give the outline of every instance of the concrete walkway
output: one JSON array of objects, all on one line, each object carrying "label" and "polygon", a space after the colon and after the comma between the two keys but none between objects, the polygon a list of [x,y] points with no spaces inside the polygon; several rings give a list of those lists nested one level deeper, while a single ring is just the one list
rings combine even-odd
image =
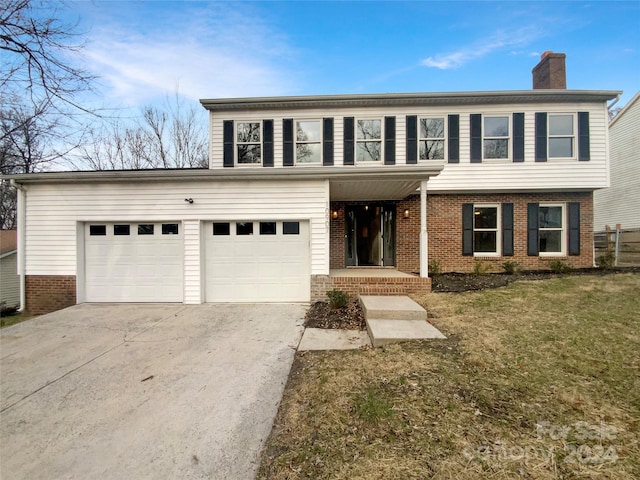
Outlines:
[{"label": "concrete walkway", "polygon": [[257,470],[261,448],[269,435],[300,337],[306,306],[300,305],[79,305],[0,330],[0,477],[10,479],[148,479],[169,478],[192,479],[251,479]]}]

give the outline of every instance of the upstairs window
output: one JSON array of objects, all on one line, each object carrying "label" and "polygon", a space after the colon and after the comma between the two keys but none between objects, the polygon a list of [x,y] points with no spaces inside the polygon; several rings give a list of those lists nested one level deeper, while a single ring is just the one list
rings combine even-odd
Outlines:
[{"label": "upstairs window", "polygon": [[379,119],[374,119],[370,120],[358,120],[356,130],[356,162],[380,162],[382,158],[382,121]]},{"label": "upstairs window", "polygon": [[445,157],[445,120],[442,116],[435,118],[419,118],[419,158],[421,161],[426,160],[443,160]]},{"label": "upstairs window", "polygon": [[574,131],[574,115],[570,114],[548,114],[548,146],[549,158],[574,158],[574,140],[575,136]]},{"label": "upstairs window", "polygon": [[262,159],[261,152],[261,122],[238,122],[236,130],[237,162],[239,164],[260,164]]},{"label": "upstairs window", "polygon": [[296,141],[295,152],[297,164],[318,164],[321,162],[322,150],[322,133],[321,122],[318,120],[305,120],[296,122]]},{"label": "upstairs window", "polygon": [[510,135],[509,120],[509,116],[485,116],[483,119],[483,158],[488,160],[495,159],[509,159],[509,139]]}]

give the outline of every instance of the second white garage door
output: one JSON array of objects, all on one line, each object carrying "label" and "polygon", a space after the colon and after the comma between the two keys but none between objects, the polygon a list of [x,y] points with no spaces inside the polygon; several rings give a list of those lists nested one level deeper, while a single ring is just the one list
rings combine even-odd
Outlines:
[{"label": "second white garage door", "polygon": [[234,222],[205,222],[203,226],[203,235],[205,247],[205,301],[212,302],[305,302],[310,300],[310,278],[309,223],[305,221],[238,221]]}]

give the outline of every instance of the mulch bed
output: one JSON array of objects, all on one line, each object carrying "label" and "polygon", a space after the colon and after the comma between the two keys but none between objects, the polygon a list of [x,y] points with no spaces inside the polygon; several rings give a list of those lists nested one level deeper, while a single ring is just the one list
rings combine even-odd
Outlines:
[{"label": "mulch bed", "polygon": [[360,304],[356,299],[350,299],[346,307],[335,309],[331,309],[328,302],[316,302],[312,304],[306,315],[305,322],[305,327],[312,328],[335,329],[360,330],[366,330],[366,325]]},{"label": "mulch bed", "polygon": [[492,273],[483,275],[479,275],[458,273],[445,273],[432,277],[432,292],[460,292],[502,287],[516,280],[538,280],[578,275],[605,275],[617,273],[636,273],[640,272],[640,267],[618,267],[611,269],[591,268],[573,269],[567,273],[560,274],[547,271],[523,271],[512,275],[504,273]]}]

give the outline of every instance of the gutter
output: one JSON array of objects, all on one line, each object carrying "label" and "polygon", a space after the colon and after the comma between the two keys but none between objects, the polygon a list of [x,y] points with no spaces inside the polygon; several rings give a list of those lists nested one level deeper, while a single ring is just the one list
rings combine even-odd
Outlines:
[{"label": "gutter", "polygon": [[26,305],[26,291],[25,287],[26,283],[25,267],[26,263],[26,239],[25,235],[26,221],[26,190],[23,186],[11,179],[10,184],[16,188],[18,193],[17,200],[17,249],[18,253],[17,264],[17,272],[20,277],[20,304],[18,312],[24,312]]},{"label": "gutter", "polygon": [[413,180],[438,175],[444,167],[443,163],[434,165],[395,165],[364,167],[360,166],[304,167],[269,167],[247,168],[242,167],[211,169],[173,169],[97,171],[55,172],[7,175],[3,178],[9,178],[14,185],[79,182],[87,183],[106,182],[129,182],[210,181],[288,180]]}]

